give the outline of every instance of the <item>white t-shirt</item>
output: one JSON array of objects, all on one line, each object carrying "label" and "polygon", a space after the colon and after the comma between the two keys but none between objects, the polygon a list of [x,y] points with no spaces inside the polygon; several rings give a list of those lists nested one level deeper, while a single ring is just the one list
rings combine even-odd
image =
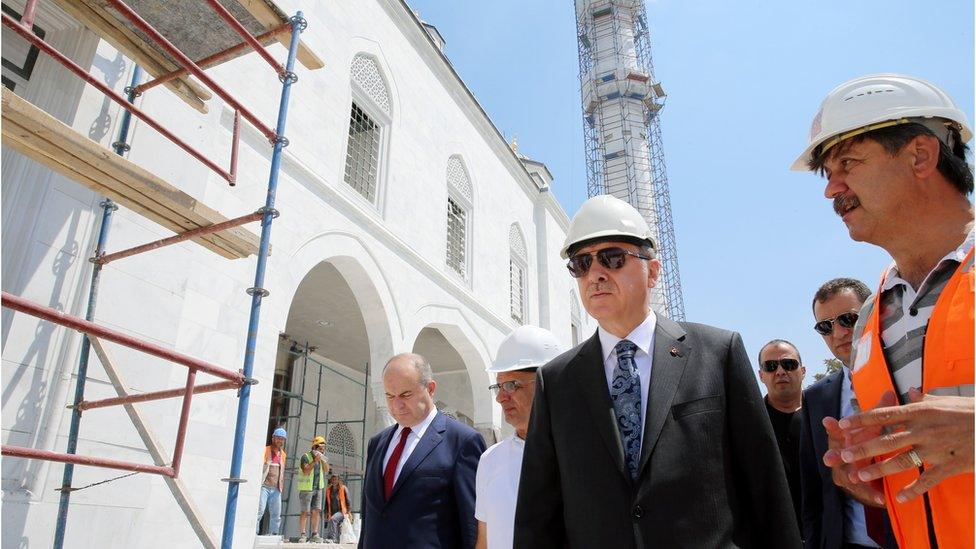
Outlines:
[{"label": "white t-shirt", "polygon": [[525,442],[515,434],[488,448],[481,457],[476,476],[476,498],[475,517],[487,525],[488,549],[511,549],[513,545],[515,514],[522,460]]}]

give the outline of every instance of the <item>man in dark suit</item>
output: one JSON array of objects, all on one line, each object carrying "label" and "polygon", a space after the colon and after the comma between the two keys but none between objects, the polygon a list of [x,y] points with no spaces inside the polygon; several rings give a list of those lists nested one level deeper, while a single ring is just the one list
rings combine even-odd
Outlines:
[{"label": "man in dark suit", "polygon": [[390,414],[397,424],[383,430],[369,441],[362,503],[363,521],[359,545],[360,549],[413,548],[474,548],[477,537],[477,522],[474,515],[476,473],[480,457],[486,447],[483,437],[475,430],[437,411],[433,397],[436,387],[429,364],[421,355],[406,353],[394,357],[384,366],[383,383]]},{"label": "man in dark suit", "polygon": [[573,548],[704,547],[800,547],[800,540],[778,448],[739,334],[698,324],[674,322],[651,310],[652,294],[660,269],[647,223],[631,205],[610,196],[597,196],[583,204],[571,223],[562,254],[578,284],[585,310],[601,324],[593,337],[539,369],[525,449],[516,513],[515,547],[520,549]]},{"label": "man in dark suit", "polygon": [[[844,366],[808,388],[803,393],[800,445],[800,473],[801,477],[803,536],[805,549],[843,549],[865,547],[878,547],[878,541],[886,547],[895,547],[886,514],[881,508],[875,511],[866,508],[835,485],[830,468],[825,465],[822,459],[828,448],[827,434],[822,422],[825,417],[842,418],[852,414],[854,409],[851,401],[854,397],[849,371],[853,330],[860,308],[872,292],[863,282],[848,278],[837,278],[824,283],[816,292],[812,306],[816,321],[815,330],[821,335],[833,354]],[[872,533],[868,528],[870,522]]]}]

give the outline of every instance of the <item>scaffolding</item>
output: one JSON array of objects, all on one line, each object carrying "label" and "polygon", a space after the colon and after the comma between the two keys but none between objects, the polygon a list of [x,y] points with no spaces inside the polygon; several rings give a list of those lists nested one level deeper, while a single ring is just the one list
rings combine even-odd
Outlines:
[{"label": "scaffolding", "polygon": [[[330,466],[330,474],[339,474],[348,487],[361,489],[364,476],[367,435],[366,426],[366,415],[368,402],[369,364],[365,364],[366,379],[362,382],[311,356],[317,348],[293,340],[286,334],[280,334],[280,343],[286,347],[285,353],[287,365],[283,374],[275,376],[271,410],[268,426],[269,439],[274,428],[285,425],[290,435],[286,445],[287,458],[286,463],[285,489],[282,496],[282,532],[289,517],[299,517],[299,512],[289,512],[293,483],[300,457],[307,451],[313,437],[320,434],[326,438],[326,453]],[[362,390],[362,414],[360,418],[337,419],[328,408],[331,404],[323,401],[323,390],[330,386],[329,375],[336,376]],[[337,425],[356,426],[360,433],[358,449],[349,448],[333,437],[334,429]],[[360,498],[354,498],[350,501],[351,507],[350,512],[359,512]],[[310,383],[314,389],[314,400],[306,391]],[[312,417],[307,418],[306,406],[311,407]],[[303,417],[312,421],[303,421]]]},{"label": "scaffolding", "polygon": [[[3,291],[1,306],[84,333],[66,452],[2,445],[2,456],[45,460],[65,463],[54,544],[57,549],[63,546],[72,486],[73,465],[87,465],[161,475],[205,548],[218,545],[179,477],[192,397],[197,394],[234,388],[239,394],[229,478],[220,546],[227,549],[232,546],[247,416],[262,299],[270,294],[264,287],[272,221],[279,215],[274,206],[283,149],[289,143],[284,134],[296,58],[311,70],[324,65],[299,39],[307,24],[300,12],[288,18],[270,2],[172,1],[130,0],[52,0],[56,5],[138,63],[124,98],[43,40],[43,34],[33,32],[38,0],[28,0],[19,20],[3,12],[1,23],[125,109],[113,155],[37,107],[4,89],[2,95],[3,142],[14,150],[106,197],[95,251],[86,318],[78,318]],[[230,260],[257,254],[254,285],[247,290],[251,303],[243,368],[233,371],[93,323],[102,266],[113,261],[190,240]],[[130,120],[134,115],[233,186],[236,182],[240,127],[243,119],[267,138],[272,150],[265,205],[254,212],[230,220],[125,158]],[[214,93],[235,112],[229,164],[223,168],[135,105],[135,97],[159,85],[166,86],[197,111],[206,112],[206,102]],[[282,85],[275,128],[268,126],[203,71],[207,68],[254,50],[275,72]],[[122,405],[152,457],[154,465],[76,454],[81,417],[85,410]],[[140,393],[130,392],[105,342],[112,342],[187,367],[186,383],[180,388]],[[175,232],[174,236],[111,254],[105,252],[111,220],[118,203]],[[168,456],[135,403],[182,397],[180,416],[172,456]],[[85,385],[91,349],[96,353],[118,396],[97,400],[85,400]],[[264,46],[277,39],[289,48],[286,64],[279,63]],[[241,227],[253,221],[262,221],[260,238]],[[197,372],[220,378],[214,383],[196,383]],[[208,22],[209,33],[194,32],[191,22]],[[156,78],[141,84],[141,66]]]},{"label": "scaffolding", "polygon": [[643,0],[576,0],[579,69],[584,125],[584,144],[589,196],[609,194],[628,202],[640,212],[651,227],[662,269],[659,281],[652,292],[652,308],[674,320],[684,320],[684,309],[659,116],[666,98],[663,87],[655,80],[650,48],[650,41]]}]

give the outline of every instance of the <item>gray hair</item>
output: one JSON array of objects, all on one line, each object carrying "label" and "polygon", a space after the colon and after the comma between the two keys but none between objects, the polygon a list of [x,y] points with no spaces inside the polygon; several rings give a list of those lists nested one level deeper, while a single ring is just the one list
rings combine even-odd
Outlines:
[{"label": "gray hair", "polygon": [[408,360],[419,376],[419,382],[421,386],[425,387],[433,380],[432,369],[426,358],[421,355],[414,353],[401,353],[388,360],[383,369],[383,374],[394,361],[403,360]]}]

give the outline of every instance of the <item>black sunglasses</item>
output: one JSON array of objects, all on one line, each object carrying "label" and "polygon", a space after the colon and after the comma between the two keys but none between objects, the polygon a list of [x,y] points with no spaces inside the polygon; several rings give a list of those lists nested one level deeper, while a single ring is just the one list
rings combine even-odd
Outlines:
[{"label": "black sunglasses", "polygon": [[622,268],[625,262],[626,256],[633,256],[640,259],[649,260],[654,258],[646,256],[617,247],[608,247],[595,252],[583,253],[579,253],[571,257],[567,264],[567,268],[573,277],[578,278],[585,276],[592,265],[593,256],[596,256],[598,261],[606,268],[614,270]]},{"label": "black sunglasses", "polygon": [[847,312],[830,319],[825,319],[817,322],[814,326],[814,330],[824,337],[832,333],[834,320],[842,327],[849,329],[854,327],[859,317],[858,313],[852,312]]},{"label": "black sunglasses", "polygon": [[777,360],[769,360],[763,361],[761,365],[762,369],[768,373],[772,373],[776,371],[779,366],[782,366],[784,370],[788,372],[795,371],[800,365],[799,360],[790,358],[785,358]]}]

